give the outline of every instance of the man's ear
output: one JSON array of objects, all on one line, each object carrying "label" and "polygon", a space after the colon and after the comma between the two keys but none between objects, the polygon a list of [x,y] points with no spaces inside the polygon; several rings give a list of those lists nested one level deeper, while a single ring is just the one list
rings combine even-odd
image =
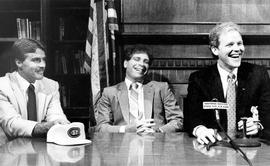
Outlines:
[{"label": "man's ear", "polygon": [[125,69],[126,67],[127,69],[127,62],[128,64],[127,60],[124,60],[124,65],[123,63]]},{"label": "man's ear", "polygon": [[219,51],[217,47],[211,46],[210,49],[215,56],[218,56],[219,55]]},{"label": "man's ear", "polygon": [[15,63],[18,68],[20,68],[22,65],[22,61],[18,60],[20,59],[15,59]]}]

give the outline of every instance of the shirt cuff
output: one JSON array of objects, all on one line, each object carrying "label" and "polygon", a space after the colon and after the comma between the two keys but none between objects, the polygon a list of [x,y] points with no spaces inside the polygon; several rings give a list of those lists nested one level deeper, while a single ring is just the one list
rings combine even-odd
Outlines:
[{"label": "shirt cuff", "polygon": [[199,126],[196,126],[193,130],[192,134],[197,137],[197,133],[196,133],[199,128],[202,127],[206,127],[202,125],[197,125]]},{"label": "shirt cuff", "polygon": [[258,128],[259,130],[263,130],[264,129],[263,125],[259,122],[257,122]]},{"label": "shirt cuff", "polygon": [[127,127],[123,126],[120,126],[119,131],[119,133],[125,133],[125,128]]}]

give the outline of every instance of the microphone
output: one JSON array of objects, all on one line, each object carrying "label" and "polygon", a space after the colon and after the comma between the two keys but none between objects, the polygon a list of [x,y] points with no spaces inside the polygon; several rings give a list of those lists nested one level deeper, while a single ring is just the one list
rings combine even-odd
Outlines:
[{"label": "microphone", "polygon": [[246,155],[240,148],[227,133],[222,126],[220,122],[219,108],[220,109],[228,109],[228,104],[226,103],[218,102],[218,99],[214,98],[213,98],[211,102],[203,102],[203,109],[211,109],[215,111],[215,115],[217,123],[221,130],[224,134],[225,136],[229,141],[228,143],[226,142],[221,142],[220,146],[221,145],[229,147],[228,146],[227,144],[229,143],[231,146],[235,151],[240,153],[240,154],[246,161],[250,166],[252,166],[252,164],[250,160],[248,159]]}]

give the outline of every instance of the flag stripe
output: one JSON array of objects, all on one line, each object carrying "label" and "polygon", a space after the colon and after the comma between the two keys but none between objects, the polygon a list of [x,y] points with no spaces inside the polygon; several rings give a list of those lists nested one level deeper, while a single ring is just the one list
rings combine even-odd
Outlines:
[{"label": "flag stripe", "polygon": [[97,27],[98,45],[99,63],[100,80],[100,84],[101,88],[102,89],[107,86],[106,69],[106,58],[105,54],[104,39],[104,19],[103,13],[104,7],[103,1],[100,1],[96,3],[97,19]]},{"label": "flag stripe", "polygon": [[[92,6],[90,4],[89,13],[89,17],[92,21],[93,19],[93,14],[94,10]],[[91,2],[90,1],[90,3],[91,3]]]},{"label": "flag stripe", "polygon": [[87,39],[88,43],[92,43],[93,37],[92,31],[91,33],[88,29],[87,35]]}]

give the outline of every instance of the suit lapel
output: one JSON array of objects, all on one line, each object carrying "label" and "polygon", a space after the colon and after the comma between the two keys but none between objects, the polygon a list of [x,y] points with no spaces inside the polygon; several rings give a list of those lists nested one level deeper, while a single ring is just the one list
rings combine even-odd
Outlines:
[{"label": "suit lapel", "polygon": [[152,89],[152,85],[151,83],[147,83],[149,84],[145,84],[143,87],[144,99],[144,111],[145,117],[146,119],[150,119],[152,116],[152,110],[153,102],[154,90]]},{"label": "suit lapel", "polygon": [[14,73],[9,74],[9,78],[10,80],[11,86],[14,92],[14,96],[16,97],[16,100],[19,106],[19,107],[20,115],[21,113],[23,119],[27,119],[27,108],[24,95],[23,94],[23,90],[22,90],[16,77],[16,72],[12,72]]},{"label": "suit lapel", "polygon": [[39,121],[39,122],[43,120],[42,117],[45,117],[45,115],[42,115],[46,113],[44,110],[45,110],[46,98],[47,95],[46,95],[44,87],[41,81],[37,80],[36,86],[37,85],[35,92],[36,93],[37,109],[37,121]]},{"label": "suit lapel", "polygon": [[127,88],[125,82],[121,82],[117,88],[118,88],[118,93],[117,95],[120,106],[122,113],[122,114],[124,118],[127,123],[129,122],[129,106],[128,93]]},{"label": "suit lapel", "polygon": [[247,98],[243,96],[245,96],[246,95],[248,79],[249,75],[249,69],[245,68],[242,63],[241,65],[238,69],[237,79],[238,83],[237,90],[236,109],[239,114],[237,115],[241,115],[241,113],[243,110],[242,111],[240,107],[245,101],[243,100]]},{"label": "suit lapel", "polygon": [[212,90],[208,91],[211,93],[211,97],[214,98],[218,99],[218,101],[223,102],[225,101],[223,89],[221,80],[220,75],[217,68],[217,64],[213,65],[215,66],[212,66],[211,70],[212,74],[211,75],[210,73],[211,77],[209,80],[209,84],[208,84],[210,89]]}]

